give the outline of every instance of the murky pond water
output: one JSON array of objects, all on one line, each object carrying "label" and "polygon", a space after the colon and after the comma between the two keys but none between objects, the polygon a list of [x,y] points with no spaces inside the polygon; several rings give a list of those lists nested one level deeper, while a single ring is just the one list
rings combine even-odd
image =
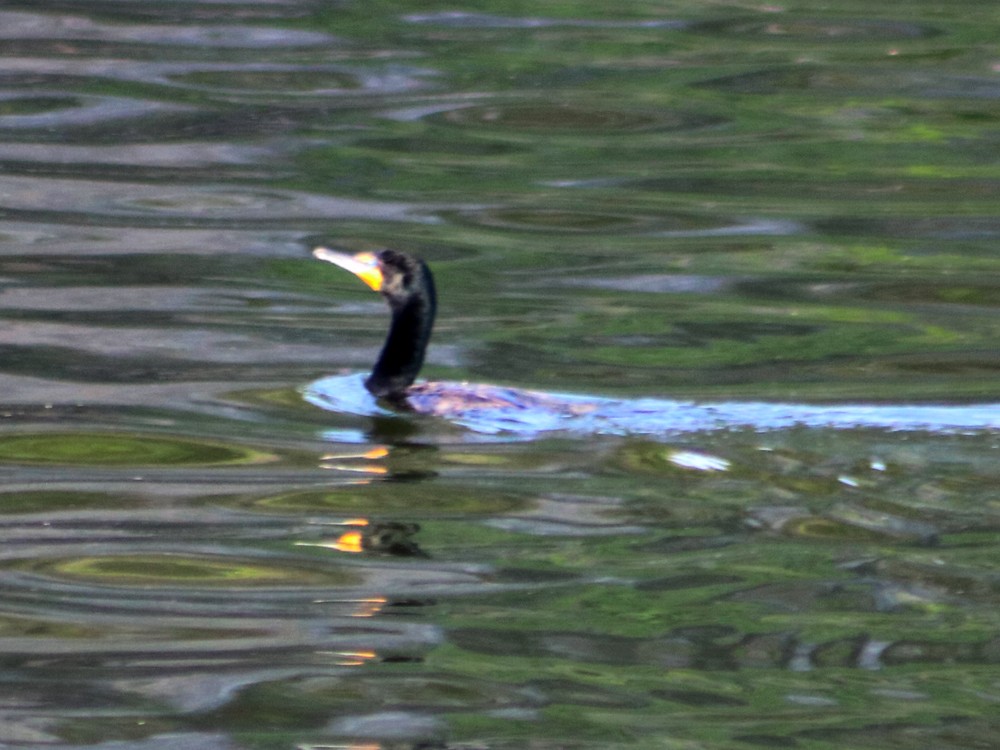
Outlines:
[{"label": "murky pond water", "polygon": [[[205,0],[5,2],[0,10],[0,656],[3,666],[0,742],[4,747],[171,748],[991,747],[1000,729],[1000,435],[1000,209],[1000,60],[995,44],[1000,12],[989,3],[731,5],[700,3],[419,3]],[[359,387],[388,323],[383,303],[347,274],[310,258],[316,243],[358,251],[389,245],[423,256],[433,266],[442,303],[426,376],[530,389],[570,405],[567,412],[437,419],[381,410]]]}]

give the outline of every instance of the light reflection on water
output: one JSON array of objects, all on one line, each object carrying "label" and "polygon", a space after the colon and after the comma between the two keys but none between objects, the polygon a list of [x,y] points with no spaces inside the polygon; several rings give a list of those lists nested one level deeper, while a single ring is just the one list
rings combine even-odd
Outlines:
[{"label": "light reflection on water", "polygon": [[[696,3],[615,11],[582,2],[571,17],[500,5],[487,14],[458,9],[203,0],[151,3],[11,3],[0,14],[0,164],[0,587],[0,653],[5,673],[0,745],[31,748],[431,747],[896,746],[987,747],[996,738],[998,422],[994,162],[997,87],[987,6],[959,2],[952,25],[935,2],[863,10],[850,18],[770,6],[733,12]],[[380,411],[360,384],[386,324],[379,301],[310,259],[307,249],[320,242],[361,249],[395,244],[428,258],[438,276],[442,308],[428,378],[513,383],[543,395],[518,413],[423,418]]]}]

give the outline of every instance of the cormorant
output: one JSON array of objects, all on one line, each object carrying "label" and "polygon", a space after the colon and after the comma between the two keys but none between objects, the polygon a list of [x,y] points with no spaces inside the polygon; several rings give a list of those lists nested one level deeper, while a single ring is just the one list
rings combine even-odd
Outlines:
[{"label": "cormorant", "polygon": [[589,411],[591,407],[583,407],[540,393],[496,386],[461,383],[415,382],[424,360],[436,313],[436,295],[433,277],[427,265],[420,259],[398,250],[388,249],[352,255],[321,247],[313,250],[314,257],[332,263],[353,273],[387,300],[392,316],[388,334],[372,372],[364,382],[369,392],[399,408],[442,416],[460,415],[471,410],[540,408],[563,414],[574,414]]}]

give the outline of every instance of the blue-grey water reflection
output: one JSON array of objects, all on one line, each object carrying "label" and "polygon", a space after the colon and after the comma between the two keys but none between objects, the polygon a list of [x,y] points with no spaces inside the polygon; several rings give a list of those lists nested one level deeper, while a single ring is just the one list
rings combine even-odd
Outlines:
[{"label": "blue-grey water reflection", "polygon": [[[0,746],[24,748],[296,748],[991,747],[997,735],[998,351],[997,186],[998,12],[987,3],[829,4],[726,6],[684,2],[547,6],[218,0],[5,2],[0,15],[0,649],[4,672]],[[526,409],[432,417],[383,410],[361,387],[388,323],[383,303],[346,274],[310,258],[318,243],[359,251],[392,245],[426,258],[436,274],[441,306],[425,377],[535,393]]]}]

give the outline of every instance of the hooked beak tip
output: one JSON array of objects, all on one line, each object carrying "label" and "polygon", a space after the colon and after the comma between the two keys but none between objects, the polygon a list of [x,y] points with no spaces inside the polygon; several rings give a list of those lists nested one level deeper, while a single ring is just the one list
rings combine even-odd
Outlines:
[{"label": "hooked beak tip", "polygon": [[381,291],[383,276],[376,257],[369,253],[361,253],[357,255],[351,255],[323,247],[318,247],[312,250],[312,255],[317,259],[332,263],[354,274],[375,291]]}]

